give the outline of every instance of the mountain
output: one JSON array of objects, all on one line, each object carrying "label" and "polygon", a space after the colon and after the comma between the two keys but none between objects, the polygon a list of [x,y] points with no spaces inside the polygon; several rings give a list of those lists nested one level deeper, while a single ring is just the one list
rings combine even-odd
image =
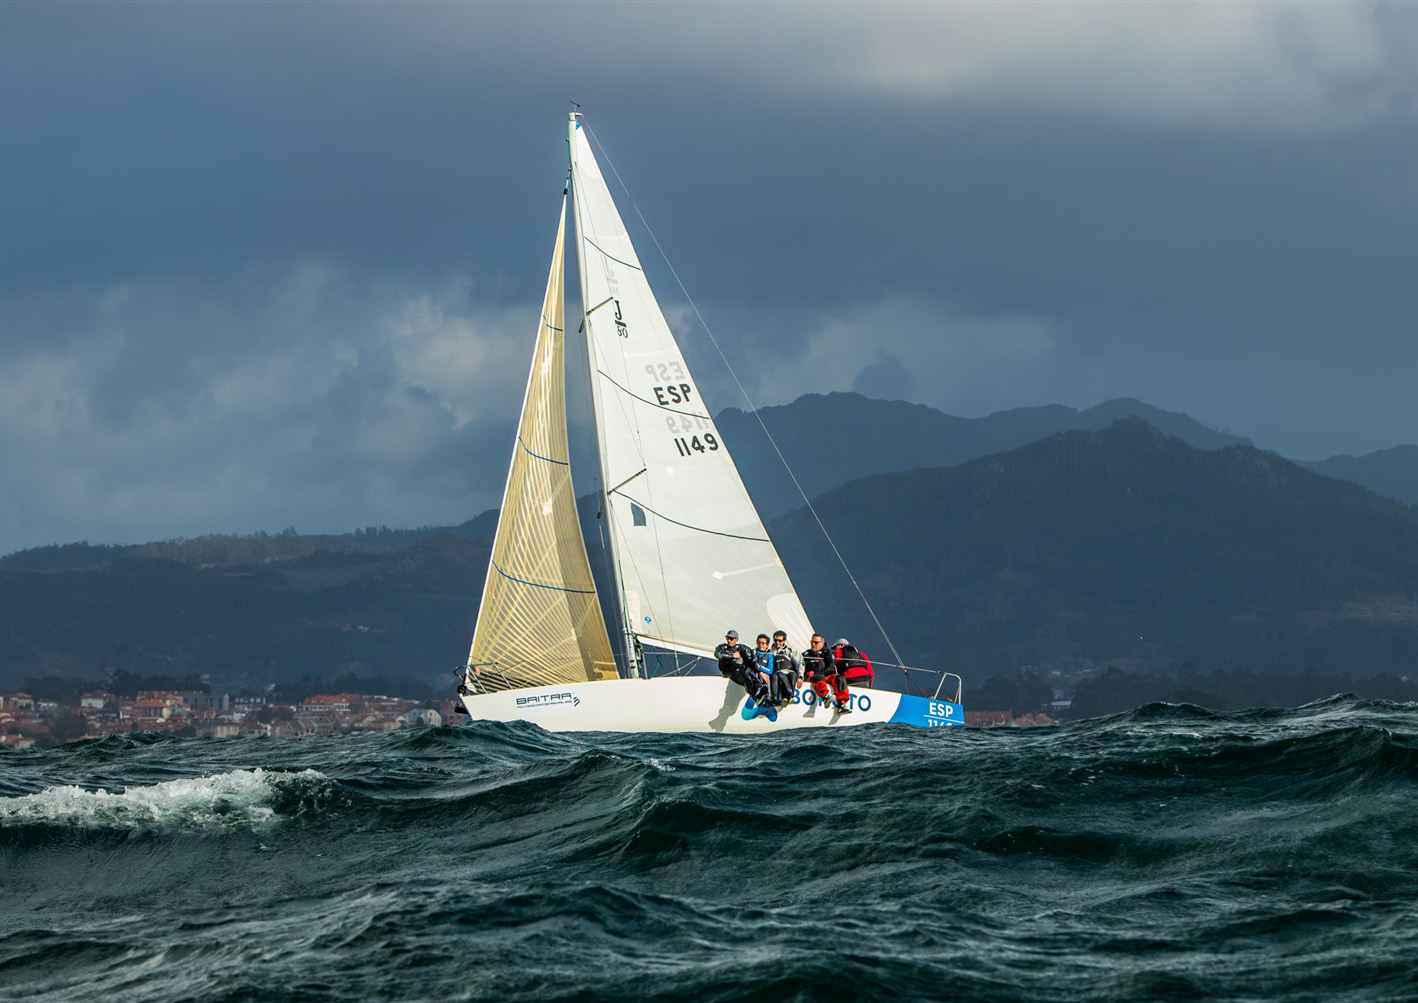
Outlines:
[{"label": "mountain", "polygon": [[1302,466],[1322,474],[1355,482],[1378,494],[1412,504],[1418,504],[1418,445],[1401,445],[1361,456],[1337,455],[1318,461],[1300,461]]},{"label": "mountain", "polygon": [[[1069,431],[953,466],[853,476],[845,463],[828,470],[845,481],[817,497],[815,507],[908,664],[950,668],[973,682],[1028,666],[1071,671],[1112,665],[1144,671],[1243,669],[1256,673],[1408,674],[1418,662],[1418,510],[1242,444],[1202,450],[1130,417],[1097,431]],[[495,515],[489,511],[453,529],[367,530],[341,537],[213,537],[127,547],[76,545],[39,548],[0,559],[0,691],[33,674],[99,679],[106,668],[179,677],[201,672],[228,689],[312,676],[417,677],[441,688],[467,650]],[[774,538],[816,624],[832,636],[852,636],[879,660],[893,660],[811,515],[800,508],[769,522]],[[803,400],[862,423],[905,415],[934,430],[965,422],[909,405],[835,395]],[[1004,412],[990,428],[1006,439],[1050,411],[1050,420],[1096,420],[1061,408]],[[600,573],[593,499],[584,499],[592,564]],[[878,452],[856,445],[857,470],[886,462]],[[916,453],[897,451],[897,461],[924,460],[928,442]],[[819,430],[824,441],[852,430],[829,425]],[[751,464],[745,469],[755,494],[763,482]]]},{"label": "mountain", "polygon": [[1082,411],[1058,405],[1012,409],[973,419],[950,416],[924,405],[869,399],[855,393],[806,394],[788,405],[758,409],[757,416],[738,409],[725,409],[715,420],[733,449],[734,457],[764,518],[784,514],[804,503],[763,429],[767,428],[809,498],[850,480],[875,474],[956,465],[976,458],[1013,449],[1064,430],[1101,430],[1120,418],[1135,417],[1202,450],[1249,443],[1246,439],[1209,429],[1184,414],[1165,411],[1131,399],[1112,400]]},{"label": "mountain", "polygon": [[[1106,665],[1174,670],[1181,663],[1259,671],[1410,672],[1418,661],[1418,511],[1346,482],[1323,477],[1275,455],[1243,445],[1200,451],[1133,418],[1100,431],[1063,433],[1009,452],[952,467],[881,475],[848,483],[816,499],[815,508],[909,664],[941,665],[975,678],[1028,666],[1074,669]],[[879,658],[889,654],[809,513],[801,509],[772,523],[771,530],[816,625],[829,633],[851,636]]]}]

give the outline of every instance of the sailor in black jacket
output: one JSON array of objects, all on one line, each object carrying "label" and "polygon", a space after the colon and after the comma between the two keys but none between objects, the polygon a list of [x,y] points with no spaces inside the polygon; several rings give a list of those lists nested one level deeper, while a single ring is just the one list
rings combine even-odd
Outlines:
[{"label": "sailor in black jacket", "polygon": [[802,651],[801,662],[804,673],[804,680],[812,685],[819,702],[824,706],[835,705],[837,710],[845,712],[849,710],[848,704],[849,694],[845,683],[839,673],[833,650],[825,646],[823,635],[815,634],[810,638],[810,647]]},{"label": "sailor in black jacket", "polygon": [[739,642],[737,630],[728,630],[724,641],[713,650],[721,674],[742,686],[755,703],[762,705],[767,702],[769,696],[767,679],[757,670],[757,659],[754,650]]}]

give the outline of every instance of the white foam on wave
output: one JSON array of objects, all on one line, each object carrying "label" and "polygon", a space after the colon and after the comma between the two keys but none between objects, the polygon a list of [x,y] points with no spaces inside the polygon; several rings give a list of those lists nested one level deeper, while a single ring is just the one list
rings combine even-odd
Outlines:
[{"label": "white foam on wave", "polygon": [[327,780],[323,774],[309,769],[296,773],[268,772],[258,768],[158,783],[150,786],[128,787],[118,794],[102,790],[90,791],[73,785],[51,787],[35,794],[0,799],[0,826],[40,822],[65,823],[83,828],[149,829],[157,827],[187,829],[264,829],[276,823],[276,812],[269,802],[282,784]]}]

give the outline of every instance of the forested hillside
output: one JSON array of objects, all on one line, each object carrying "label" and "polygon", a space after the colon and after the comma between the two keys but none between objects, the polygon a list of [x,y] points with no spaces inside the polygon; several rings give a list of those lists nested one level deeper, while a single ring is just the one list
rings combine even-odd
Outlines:
[{"label": "forested hillside", "polygon": [[1418,503],[1418,445],[1401,445],[1360,456],[1338,455],[1324,460],[1307,462],[1301,465],[1327,476],[1342,478],[1361,484],[1378,494],[1412,504]]},{"label": "forested hillside", "polygon": [[230,688],[254,688],[307,676],[411,676],[426,681],[449,674],[465,653],[488,554],[488,546],[448,533],[421,532],[411,544],[393,546],[377,532],[354,537],[218,537],[134,547],[65,546],[26,551],[0,561],[0,607],[6,614],[0,645],[0,689],[17,686],[27,677],[50,674],[99,679],[107,669],[174,676],[202,673]]},{"label": "forested hillside", "polygon": [[[978,676],[1033,666],[1076,668],[1095,664],[1172,670],[1184,661],[1208,668],[1372,674],[1418,668],[1418,511],[1345,482],[1316,475],[1270,453],[1243,446],[1199,451],[1134,419],[1097,433],[1071,432],[957,467],[884,475],[848,484],[817,499],[816,508],[903,654]],[[805,601],[828,632],[851,632],[880,645],[852,589],[806,512],[798,511],[771,526]]]}]

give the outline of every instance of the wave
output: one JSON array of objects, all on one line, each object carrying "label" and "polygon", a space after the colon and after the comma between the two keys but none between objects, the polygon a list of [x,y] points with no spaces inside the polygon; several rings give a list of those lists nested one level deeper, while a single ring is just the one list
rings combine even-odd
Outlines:
[{"label": "wave", "polygon": [[1291,707],[1254,707],[1235,710],[1216,710],[1185,702],[1178,703],[1159,701],[1143,704],[1128,710],[1065,724],[1064,730],[1082,731],[1101,730],[1131,724],[1178,722],[1206,722],[1310,724],[1330,718],[1348,716],[1369,718],[1376,714],[1411,713],[1418,704],[1356,697],[1353,693],[1338,693],[1297,706]]},{"label": "wave", "polygon": [[331,788],[330,779],[312,768],[296,772],[271,772],[259,767],[126,788],[118,792],[85,789],[74,785],[51,786],[37,793],[0,799],[0,831],[35,826],[62,827],[82,830],[196,832],[269,829],[313,797],[317,799]]},{"label": "wave", "polygon": [[1356,1001],[1414,997],[1412,902],[1418,893],[1410,852],[1418,752],[1414,707],[1336,697],[1291,710],[1222,712],[1166,703],[1060,728],[926,731],[879,727],[767,736],[551,735],[529,724],[459,726],[376,735],[247,741],[115,739],[7,758],[0,795],[0,874],[23,908],[0,924],[0,964],[20,998],[101,1001],[129,989],[148,999],[599,998],[651,997],[679,999],[937,997],[949,986],[968,999],[1342,998]]}]

